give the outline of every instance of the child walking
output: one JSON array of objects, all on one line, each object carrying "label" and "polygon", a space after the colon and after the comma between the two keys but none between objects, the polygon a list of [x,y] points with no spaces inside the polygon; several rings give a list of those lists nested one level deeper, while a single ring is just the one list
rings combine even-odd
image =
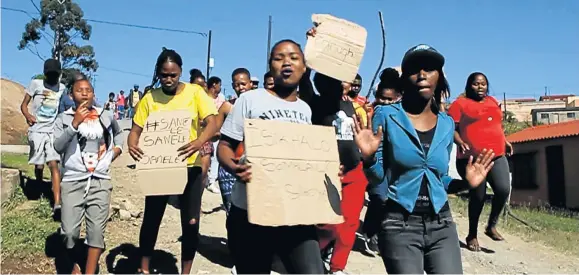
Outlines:
[{"label": "child walking", "polygon": [[118,119],[117,101],[115,99],[115,94],[111,92],[110,94],[109,92],[109,99],[105,104],[104,109],[110,111],[113,115],[115,120]]},{"label": "child walking", "polygon": [[100,256],[105,248],[104,233],[106,227],[112,190],[111,177],[109,173],[112,162],[120,155],[123,141],[122,132],[112,113],[106,112],[100,108],[93,107],[94,91],[89,81],[85,78],[75,81],[72,87],[72,97],[76,106],[57,116],[55,123],[55,138],[54,145],[55,149],[62,157],[62,181],[61,186],[62,216],[61,233],[69,255],[74,264],[71,274],[82,274],[77,259],[72,251],[80,235],[81,218],[86,217],[86,243],[88,247],[88,254],[85,270],[86,274],[95,274]]},{"label": "child walking", "polygon": [[[54,203],[53,216],[55,220],[60,220],[60,182],[61,178],[58,163],[61,157],[54,151],[54,125],[59,109],[60,99],[65,90],[65,86],[60,81],[62,71],[60,61],[53,59],[47,59],[44,64],[44,79],[33,79],[27,89],[21,107],[21,111],[25,118],[29,126],[28,133],[28,140],[30,148],[29,159],[29,164],[35,165],[35,178],[39,183],[43,183],[43,175],[44,165],[48,164],[51,174],[51,179]],[[29,111],[29,105],[32,101],[32,107]]]}]

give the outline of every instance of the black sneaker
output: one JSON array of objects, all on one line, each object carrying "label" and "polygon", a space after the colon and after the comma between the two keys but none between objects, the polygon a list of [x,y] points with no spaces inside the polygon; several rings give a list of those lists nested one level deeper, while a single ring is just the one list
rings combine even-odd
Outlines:
[{"label": "black sneaker", "polygon": [[61,205],[55,205],[53,209],[53,220],[57,222],[61,222]]},{"label": "black sneaker", "polygon": [[370,254],[375,256],[379,255],[378,237],[375,235],[374,236],[370,238],[366,238],[365,245],[366,252]]},{"label": "black sneaker", "polygon": [[331,241],[321,252],[322,262],[323,262],[326,273],[329,273],[330,267],[330,263],[334,248],[335,241]]}]

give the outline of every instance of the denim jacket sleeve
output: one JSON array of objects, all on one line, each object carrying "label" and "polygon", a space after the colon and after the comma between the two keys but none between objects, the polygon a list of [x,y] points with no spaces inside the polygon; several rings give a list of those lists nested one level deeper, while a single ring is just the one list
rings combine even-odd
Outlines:
[{"label": "denim jacket sleeve", "polygon": [[[449,189],[449,186],[450,184],[454,179],[448,175],[448,170],[446,173],[441,176],[441,181],[446,191],[450,190]],[[453,143],[454,139],[452,139],[452,140],[447,146],[448,155],[450,156],[451,152],[452,154]],[[449,124],[453,126],[451,127],[455,127],[454,121],[450,116],[449,119]],[[454,132],[454,128],[452,132],[453,134]]]},{"label": "denim jacket sleeve", "polygon": [[384,139],[386,135],[385,118],[384,114],[380,107],[375,110],[372,121],[372,130],[376,133],[381,125],[383,133],[382,141],[379,146],[375,155],[374,164],[370,163],[369,162],[370,166],[366,166],[367,164],[364,165],[364,171],[369,183],[369,189],[381,184],[385,180],[384,159],[383,152],[384,148]]}]

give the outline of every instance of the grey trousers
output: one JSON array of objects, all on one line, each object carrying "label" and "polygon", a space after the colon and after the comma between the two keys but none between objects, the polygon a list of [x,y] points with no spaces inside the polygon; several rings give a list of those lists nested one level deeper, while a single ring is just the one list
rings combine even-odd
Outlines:
[{"label": "grey trousers", "polygon": [[418,216],[392,212],[387,213],[381,225],[381,230],[378,235],[380,253],[388,274],[421,274],[425,273],[430,274],[463,274],[462,262],[456,225],[449,210],[438,215],[428,216]]},{"label": "grey trousers", "polygon": [[88,180],[76,181],[63,181],[61,184],[62,215],[61,230],[62,237],[67,249],[72,249],[79,238],[82,220],[84,217],[86,222],[86,238],[85,242],[88,246],[105,249],[104,235],[108,217],[112,189],[112,185],[109,180],[92,178],[88,192],[85,190]]}]

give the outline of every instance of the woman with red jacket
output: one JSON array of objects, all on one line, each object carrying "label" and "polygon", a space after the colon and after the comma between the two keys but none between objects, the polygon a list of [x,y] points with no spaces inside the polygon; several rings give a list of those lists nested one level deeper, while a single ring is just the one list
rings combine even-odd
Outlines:
[{"label": "woman with red jacket", "polygon": [[[477,156],[483,148],[492,149],[495,154],[494,165],[486,177],[494,193],[491,211],[485,234],[495,241],[500,241],[504,240],[496,228],[499,215],[507,201],[510,190],[510,183],[509,166],[506,156],[513,153],[512,145],[506,140],[502,126],[502,113],[499,102],[491,96],[487,96],[489,83],[487,78],[483,73],[475,72],[468,77],[465,88],[465,96],[457,99],[450,107],[448,111],[456,123],[455,132],[455,142],[458,147],[456,166],[459,174],[464,178],[464,172],[469,156]],[[470,197],[468,213],[469,217],[469,233],[466,239],[467,248],[472,251],[479,251],[480,247],[477,238],[477,229],[479,218],[483,208],[486,192],[486,184],[482,184],[476,188],[470,190]]]}]

